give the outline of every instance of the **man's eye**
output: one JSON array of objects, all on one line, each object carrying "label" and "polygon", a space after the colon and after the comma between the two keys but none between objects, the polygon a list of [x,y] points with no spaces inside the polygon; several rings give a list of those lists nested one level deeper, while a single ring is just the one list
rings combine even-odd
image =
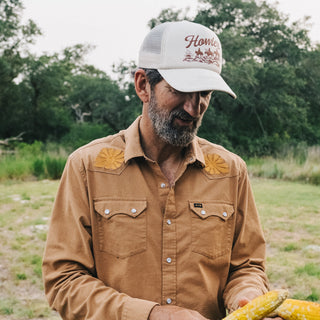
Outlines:
[{"label": "man's eye", "polygon": [[200,93],[201,97],[207,97],[209,95],[214,91],[211,90],[207,90],[209,91],[201,91]]}]

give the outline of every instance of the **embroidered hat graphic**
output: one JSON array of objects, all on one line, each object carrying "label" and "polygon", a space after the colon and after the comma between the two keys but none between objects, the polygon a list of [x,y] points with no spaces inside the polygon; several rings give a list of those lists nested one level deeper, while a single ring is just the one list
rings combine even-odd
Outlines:
[{"label": "embroidered hat graphic", "polygon": [[[189,50],[186,51],[185,57],[183,61],[192,62],[197,62],[211,64],[215,64],[220,69],[220,58],[221,54],[220,53],[221,49],[220,47],[220,43],[213,38],[211,39],[206,39],[200,38],[199,40],[199,35],[196,36],[192,35],[186,37],[185,40],[190,43],[185,47]],[[193,51],[188,49],[193,43]],[[202,45],[205,47],[201,50]],[[210,51],[212,47],[214,51]],[[197,46],[199,49],[195,50]]]},{"label": "embroidered hat graphic", "polygon": [[186,92],[191,92],[211,90],[224,91],[236,99],[236,95],[220,75],[222,67],[222,50],[220,41],[215,33],[205,26],[195,23],[187,21],[182,21],[178,22],[168,22],[158,25],[149,32],[143,42],[140,49],[138,67],[145,68],[157,69],[164,79],[174,88],[179,91]]}]

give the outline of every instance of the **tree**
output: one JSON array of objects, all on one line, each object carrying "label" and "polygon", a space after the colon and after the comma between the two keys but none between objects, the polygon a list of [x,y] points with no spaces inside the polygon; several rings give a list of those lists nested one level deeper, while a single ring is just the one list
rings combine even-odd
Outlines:
[{"label": "tree", "polygon": [[308,133],[306,141],[310,144],[319,144],[320,140],[320,93],[320,45],[317,45],[314,49],[306,52],[300,64],[297,71],[297,77],[305,79],[305,84],[300,90],[300,95],[305,98],[308,105],[307,112],[308,122],[310,126],[307,131]]},{"label": "tree", "polygon": [[[22,6],[20,0],[6,0],[1,2],[0,41],[1,45],[0,58],[0,103],[2,116],[0,122],[0,137],[10,137],[25,131],[23,138],[29,142],[36,140],[44,141],[48,139],[59,140],[71,130],[77,131],[73,124],[87,122],[101,124],[104,129],[104,124],[108,124],[107,131],[115,132],[128,126],[136,115],[133,106],[135,100],[132,96],[132,83],[125,87],[125,80],[114,81],[103,72],[85,63],[85,56],[91,50],[93,46],[77,45],[65,48],[61,53],[47,54],[36,56],[29,53],[28,46],[40,32],[36,25],[30,20],[27,25],[20,25]],[[25,52],[23,57],[21,51]],[[96,132],[100,132],[95,128]]]},{"label": "tree", "polygon": [[49,137],[56,139],[66,133],[71,123],[71,111],[63,105],[63,97],[68,93],[69,87],[69,79],[73,69],[68,67],[68,62],[59,59],[58,54],[51,55],[53,56],[45,55],[38,57],[30,57],[25,71],[23,75],[23,80],[20,85],[26,89],[28,98],[25,102],[24,108],[28,113],[28,120],[25,124],[25,129],[29,141],[38,140],[44,141]]},{"label": "tree", "polygon": [[[308,84],[315,90],[319,75],[318,68],[310,77],[302,66],[310,65],[310,58],[316,56],[315,50],[311,45],[305,25],[307,19],[289,25],[287,16],[278,12],[276,7],[269,5],[266,1],[244,0],[200,0],[201,5],[193,21],[208,26],[218,34],[222,44],[225,63],[222,69],[222,76],[239,97],[234,101],[222,94],[217,94],[213,100],[209,117],[205,116],[200,134],[218,143],[222,143],[243,154],[269,154],[278,150],[283,143],[302,141],[315,141],[314,127],[310,127],[310,112],[315,113],[305,89]],[[152,20],[153,25],[164,22],[167,17],[180,19],[178,12],[174,13],[163,10],[157,19]],[[312,105],[318,105],[314,99]]]},{"label": "tree", "polygon": [[[253,0],[200,0],[198,10],[193,18],[188,18],[188,10],[166,9],[148,23],[150,27],[166,21],[181,20],[190,20],[206,25],[217,33],[222,43],[224,62],[222,76],[239,97],[235,100],[222,93],[216,92],[199,131],[200,135],[244,155],[259,155],[275,153],[286,143],[297,143],[302,141],[312,144],[318,144],[320,139],[320,101],[320,47],[311,45],[305,25],[307,19],[289,25],[287,17],[265,1]],[[72,137],[80,132],[111,133],[126,128],[141,112],[141,103],[135,93],[132,75],[136,67],[133,62],[123,62],[113,68],[117,77],[114,81],[106,73],[85,63],[85,56],[93,47],[81,45],[65,48],[62,52],[49,55],[33,56],[28,50],[30,45],[41,32],[33,21],[28,21],[25,25],[21,24],[22,5],[20,0],[1,0],[0,5],[0,141],[24,133],[23,138],[27,141],[52,139],[59,140],[66,134]],[[87,140],[83,135],[78,142]]]},{"label": "tree", "polygon": [[24,69],[28,52],[28,45],[34,42],[36,36],[41,33],[39,29],[31,19],[25,25],[21,24],[21,13],[23,8],[20,0],[1,0],[0,5],[0,94],[0,108],[1,112],[0,123],[0,136],[5,138],[9,136],[16,135],[22,132],[20,117],[23,113],[24,98],[25,90],[18,86],[19,76]]},{"label": "tree", "polygon": [[125,101],[124,96],[115,82],[110,79],[106,74],[101,72],[99,77],[86,74],[82,74],[74,76],[71,81],[72,90],[68,96],[66,102],[68,105],[72,106],[75,111],[74,115],[76,115],[79,123],[79,115],[83,116],[87,113],[87,117],[82,122],[86,121],[103,124],[103,123],[107,123],[112,130],[116,132],[124,127],[123,119],[121,118],[123,109],[125,106]]}]

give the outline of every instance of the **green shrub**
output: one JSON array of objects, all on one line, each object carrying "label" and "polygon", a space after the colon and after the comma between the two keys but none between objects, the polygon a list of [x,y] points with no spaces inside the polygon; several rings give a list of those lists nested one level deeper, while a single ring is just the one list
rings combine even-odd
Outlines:
[{"label": "green shrub", "polygon": [[45,164],[47,176],[47,178],[52,179],[59,179],[61,176],[67,159],[59,157],[57,158],[47,156],[45,159]]},{"label": "green shrub", "polygon": [[39,158],[37,158],[33,161],[32,166],[32,172],[35,177],[40,178],[44,177],[45,173],[45,169],[44,160]]},{"label": "green shrub", "polygon": [[14,155],[8,155],[6,156],[1,156],[0,159],[0,180],[13,179],[19,179],[21,180],[26,178],[32,174],[31,172],[30,165],[30,159],[19,158],[19,159]]},{"label": "green shrub", "polygon": [[297,144],[297,145],[293,150],[293,157],[299,165],[300,165],[304,164],[307,160],[308,156],[308,147],[306,143],[300,142],[302,143]]},{"label": "green shrub", "polygon": [[90,142],[95,139],[103,137],[114,133],[112,129],[108,125],[104,124],[82,123],[80,124],[74,124],[71,128],[68,134],[67,134],[61,139],[61,143],[66,147],[70,147],[74,150]]},{"label": "green shrub", "polygon": [[302,143],[294,147],[285,147],[281,156],[279,153],[277,157],[273,157],[251,158],[246,161],[250,175],[267,178],[278,179],[308,183],[315,185],[320,185],[320,166],[319,162],[320,156],[320,146],[308,147]]},{"label": "green shrub", "polygon": [[44,145],[42,142],[38,141],[34,141],[32,144],[28,144],[23,142],[18,144],[17,149],[17,150],[19,156],[24,158],[31,157],[42,154],[44,150]]},{"label": "green shrub", "polygon": [[310,174],[309,181],[310,183],[316,185],[320,185],[320,170],[316,171],[315,171]]}]

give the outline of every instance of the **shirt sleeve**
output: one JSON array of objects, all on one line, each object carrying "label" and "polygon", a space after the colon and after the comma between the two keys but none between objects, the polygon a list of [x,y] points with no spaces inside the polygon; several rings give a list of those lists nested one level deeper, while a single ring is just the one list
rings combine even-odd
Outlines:
[{"label": "shirt sleeve", "polygon": [[226,308],[231,312],[238,308],[238,303],[239,299],[245,297],[248,292],[252,295],[258,296],[263,294],[268,291],[269,286],[265,270],[265,241],[258,214],[255,204],[254,198],[246,168],[244,163],[244,168],[239,177],[238,193],[237,216],[235,235],[232,252],[228,282],[225,288],[223,296]]},{"label": "shirt sleeve", "polygon": [[157,303],[150,301],[130,297],[107,286],[97,278],[92,248],[90,213],[90,206],[86,184],[85,171],[81,160],[74,155],[68,159],[55,201],[43,259],[43,275],[45,291],[49,304],[53,309],[57,310],[63,319],[123,319],[128,320],[147,319],[151,310]]}]

